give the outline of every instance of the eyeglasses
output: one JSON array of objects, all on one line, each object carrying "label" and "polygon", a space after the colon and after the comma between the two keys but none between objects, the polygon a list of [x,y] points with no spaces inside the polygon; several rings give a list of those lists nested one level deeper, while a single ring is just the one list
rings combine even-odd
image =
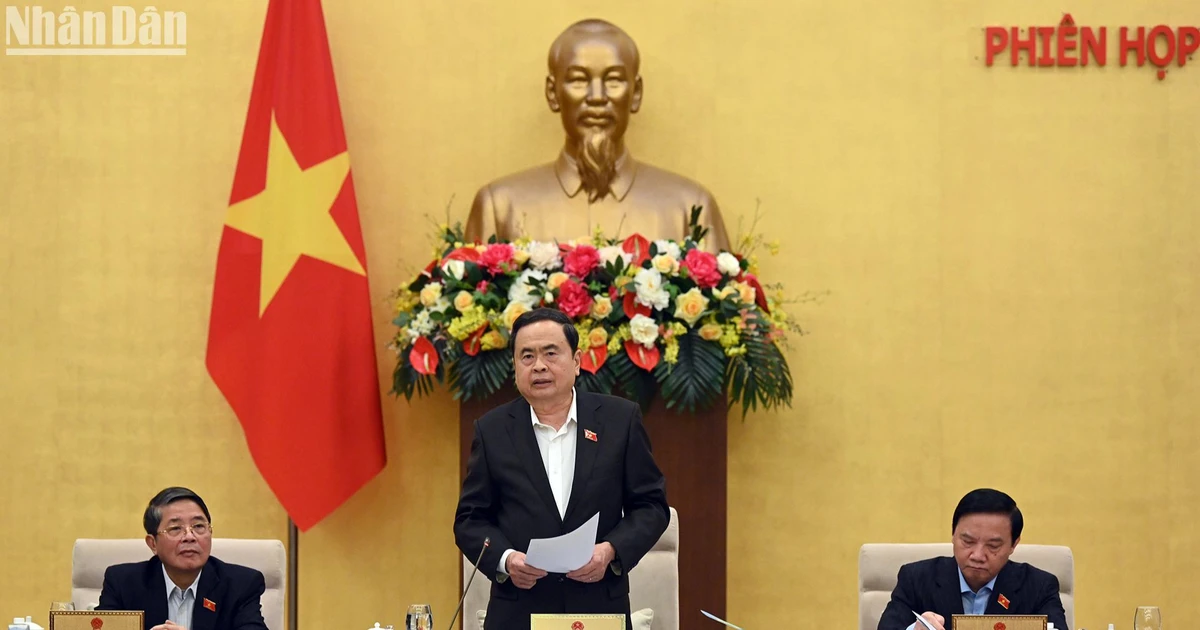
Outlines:
[{"label": "eyeglasses", "polygon": [[211,525],[204,523],[200,523],[187,526],[176,525],[157,532],[163,534],[172,539],[177,539],[182,537],[186,531],[190,531],[194,535],[198,537],[202,537],[211,533],[212,531]]}]

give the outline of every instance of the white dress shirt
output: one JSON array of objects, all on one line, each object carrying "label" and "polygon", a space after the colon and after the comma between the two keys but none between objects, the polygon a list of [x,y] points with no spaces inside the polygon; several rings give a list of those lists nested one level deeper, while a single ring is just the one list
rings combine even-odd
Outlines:
[{"label": "white dress shirt", "polygon": [[[569,502],[573,481],[576,455],[577,433],[577,409],[576,394],[573,387],[571,403],[566,420],[559,430],[542,423],[531,405],[531,418],[541,457],[560,517],[564,517]],[[506,574],[506,560],[515,550],[509,549],[502,554],[498,567],[499,573]]]},{"label": "white dress shirt", "polygon": [[168,619],[177,625],[187,628],[191,627],[197,588],[200,577],[198,573],[195,580],[187,589],[181,590],[171,579],[163,566],[163,573],[166,589],[168,608]]}]

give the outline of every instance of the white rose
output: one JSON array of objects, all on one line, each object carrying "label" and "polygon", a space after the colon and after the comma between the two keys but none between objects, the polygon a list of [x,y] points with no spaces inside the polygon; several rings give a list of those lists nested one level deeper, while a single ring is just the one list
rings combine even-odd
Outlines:
[{"label": "white rose", "polygon": [[547,275],[543,272],[532,269],[526,269],[519,275],[511,286],[509,290],[508,298],[510,302],[520,302],[532,309],[537,306],[540,298],[537,294],[531,295],[530,292],[533,286],[543,282],[547,279]]},{"label": "white rose", "polygon": [[465,263],[460,260],[450,260],[442,265],[442,269],[443,273],[457,280],[461,281],[465,273]]},{"label": "white rose", "polygon": [[554,243],[540,242],[535,241],[529,245],[528,251],[530,256],[529,263],[532,267],[541,270],[557,269],[562,263],[558,245]]},{"label": "white rose", "polygon": [[674,259],[678,260],[681,256],[681,250],[677,244],[671,241],[665,240],[658,240],[653,242],[659,255],[667,255]]},{"label": "white rose", "polygon": [[652,348],[658,337],[658,325],[653,319],[644,315],[638,314],[633,317],[630,321],[630,333],[633,340],[638,343],[648,348]]},{"label": "white rose", "polygon": [[727,252],[723,252],[717,255],[718,270],[722,273],[729,276],[737,276],[741,271],[740,263],[735,256]]},{"label": "white rose", "polygon": [[605,246],[598,250],[600,258],[602,264],[606,266],[611,263],[615,263],[616,259],[622,259],[626,267],[632,260],[632,255],[626,252],[619,246]]},{"label": "white rose", "polygon": [[661,273],[654,269],[643,269],[638,271],[634,278],[636,289],[636,302],[660,310],[667,308],[669,301],[669,294],[664,287]]}]

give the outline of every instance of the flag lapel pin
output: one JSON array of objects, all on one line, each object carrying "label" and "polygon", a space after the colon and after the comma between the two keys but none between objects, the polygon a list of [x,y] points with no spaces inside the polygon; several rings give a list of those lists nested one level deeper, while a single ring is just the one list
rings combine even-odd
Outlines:
[{"label": "flag lapel pin", "polygon": [[216,612],[216,604],[211,600],[207,598],[203,598],[203,607],[213,612]]},{"label": "flag lapel pin", "polygon": [[1004,594],[1000,594],[997,600],[1000,606],[1002,606],[1005,610],[1009,610],[1010,601]]},{"label": "flag lapel pin", "polygon": [[584,433],[585,438],[591,441],[598,443],[598,435],[594,432],[585,428]]}]

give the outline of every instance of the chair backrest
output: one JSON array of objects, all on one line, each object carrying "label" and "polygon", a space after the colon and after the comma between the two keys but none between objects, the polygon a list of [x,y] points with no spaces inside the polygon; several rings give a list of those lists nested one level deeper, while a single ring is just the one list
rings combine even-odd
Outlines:
[{"label": "chair backrest", "polygon": [[[670,508],[670,521],[666,530],[652,549],[629,574],[631,612],[647,608],[653,609],[653,629],[658,630],[679,630],[679,589],[678,566],[679,520],[675,508]],[[462,617],[464,630],[475,630],[479,612],[486,610],[490,594],[491,582],[481,573],[477,573],[464,601]],[[463,585],[468,582],[473,567],[473,559],[462,558]]]},{"label": "chair backrest", "polygon": [[[859,558],[859,630],[877,630],[879,620],[896,585],[898,571],[904,564],[934,557],[953,555],[952,543],[903,544],[866,544],[861,547]],[[1073,555],[1069,547],[1048,545],[1019,544],[1009,560],[1030,564],[1055,575],[1059,579],[1060,594],[1065,611],[1068,629],[1073,628],[1074,572]]]},{"label": "chair backrest", "polygon": [[[284,599],[286,591],[286,556],[283,544],[280,540],[261,540],[214,538],[212,546],[212,555],[226,562],[254,568],[262,572],[265,578],[266,588],[261,600],[263,617],[269,630],[284,630]],[[72,602],[78,611],[98,605],[105,570],[111,565],[148,560],[152,555],[143,539],[77,539],[74,546],[72,576]]]}]

